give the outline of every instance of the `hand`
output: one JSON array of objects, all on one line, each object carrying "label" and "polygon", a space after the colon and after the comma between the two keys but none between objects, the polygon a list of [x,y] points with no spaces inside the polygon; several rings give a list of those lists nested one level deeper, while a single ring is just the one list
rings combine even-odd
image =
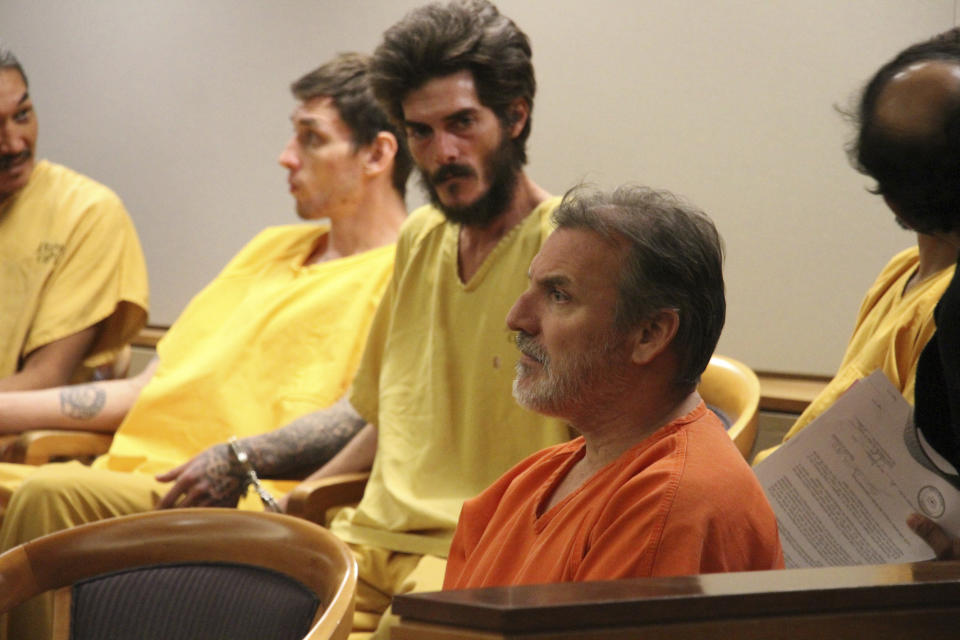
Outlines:
[{"label": "hand", "polygon": [[950,536],[938,525],[928,518],[914,512],[907,519],[908,526],[934,550],[937,560],[960,560],[960,539]]},{"label": "hand", "polygon": [[206,450],[187,462],[165,473],[155,476],[158,482],[176,482],[159,503],[158,508],[205,507],[235,507],[239,501],[242,483],[242,472],[236,467],[227,444],[219,444]]}]

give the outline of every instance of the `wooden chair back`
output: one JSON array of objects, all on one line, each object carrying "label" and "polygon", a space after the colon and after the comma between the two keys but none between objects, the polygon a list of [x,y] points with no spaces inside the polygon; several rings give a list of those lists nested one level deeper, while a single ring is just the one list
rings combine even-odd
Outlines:
[{"label": "wooden chair back", "polygon": [[[0,613],[5,613],[35,595],[69,586],[83,579],[137,567],[191,563],[220,563],[250,565],[265,568],[294,579],[315,593],[321,602],[306,639],[346,638],[351,627],[357,576],[356,563],[348,547],[325,529],[307,521],[284,515],[248,512],[229,509],[198,509],[151,512],[100,521],[42,537],[0,554]],[[69,627],[69,610],[60,609],[54,613],[54,630],[63,634]]]},{"label": "wooden chair back", "polygon": [[753,448],[757,434],[758,414],[761,391],[758,377],[748,366],[730,357],[714,355],[702,375],[698,391],[706,403],[723,411],[732,420],[727,432],[744,457],[748,459]]}]

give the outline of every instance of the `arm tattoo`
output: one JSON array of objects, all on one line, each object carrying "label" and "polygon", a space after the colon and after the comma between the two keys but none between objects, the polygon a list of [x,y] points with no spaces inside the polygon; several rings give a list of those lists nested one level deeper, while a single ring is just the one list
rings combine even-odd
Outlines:
[{"label": "arm tattoo", "polygon": [[98,415],[105,405],[106,393],[103,389],[93,384],[87,384],[67,387],[60,391],[60,398],[61,414],[79,420],[89,420]]},{"label": "arm tattoo", "polygon": [[346,397],[326,409],[302,416],[281,429],[260,437],[249,447],[251,462],[261,476],[277,476],[303,470],[314,470],[328,461],[364,427],[366,422],[352,407]]},{"label": "arm tattoo", "polygon": [[204,466],[203,474],[211,486],[208,491],[216,506],[224,506],[235,507],[241,495],[242,481],[243,477],[241,468],[231,460],[231,455],[226,449],[225,445],[218,445],[205,453],[206,459]]}]

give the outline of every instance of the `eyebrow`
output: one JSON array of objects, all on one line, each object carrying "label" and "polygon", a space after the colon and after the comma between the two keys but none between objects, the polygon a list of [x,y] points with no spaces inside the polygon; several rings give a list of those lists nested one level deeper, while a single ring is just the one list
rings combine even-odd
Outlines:
[{"label": "eyebrow", "polygon": [[478,110],[474,107],[466,107],[468,108],[461,109],[443,118],[444,122],[448,122],[456,120],[464,116],[471,115],[475,114]]},{"label": "eyebrow", "polygon": [[19,105],[22,104],[27,101],[30,100],[29,92],[25,91],[21,98],[19,100],[17,104]]},{"label": "eyebrow", "polygon": [[569,277],[561,275],[549,275],[534,281],[539,286],[544,287],[567,286],[571,285],[572,281]]},{"label": "eyebrow", "polygon": [[[478,110],[476,107],[466,107],[443,117],[442,120],[446,123],[454,121],[464,116],[477,114]],[[403,123],[405,127],[425,127],[430,128],[427,124],[416,120],[404,119]]]},{"label": "eyebrow", "polygon": [[291,122],[296,126],[303,126],[307,127],[316,128],[318,122],[315,118],[308,116],[300,116],[292,115],[290,118]]}]

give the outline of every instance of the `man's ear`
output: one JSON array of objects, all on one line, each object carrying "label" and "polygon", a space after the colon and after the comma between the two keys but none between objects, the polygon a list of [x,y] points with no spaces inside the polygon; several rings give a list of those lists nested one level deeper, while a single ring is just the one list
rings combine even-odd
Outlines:
[{"label": "man's ear", "polygon": [[679,326],[679,315],[676,309],[662,309],[654,313],[632,332],[632,344],[631,361],[636,364],[641,365],[649,364],[669,347],[677,333]]},{"label": "man's ear", "polygon": [[510,105],[507,112],[509,120],[509,130],[511,138],[517,138],[523,130],[528,121],[530,113],[530,106],[525,98],[516,98]]},{"label": "man's ear", "polygon": [[375,139],[364,148],[365,157],[364,160],[364,171],[366,175],[373,176],[388,170],[391,168],[398,149],[398,143],[393,134],[385,131],[380,131],[377,135]]}]

